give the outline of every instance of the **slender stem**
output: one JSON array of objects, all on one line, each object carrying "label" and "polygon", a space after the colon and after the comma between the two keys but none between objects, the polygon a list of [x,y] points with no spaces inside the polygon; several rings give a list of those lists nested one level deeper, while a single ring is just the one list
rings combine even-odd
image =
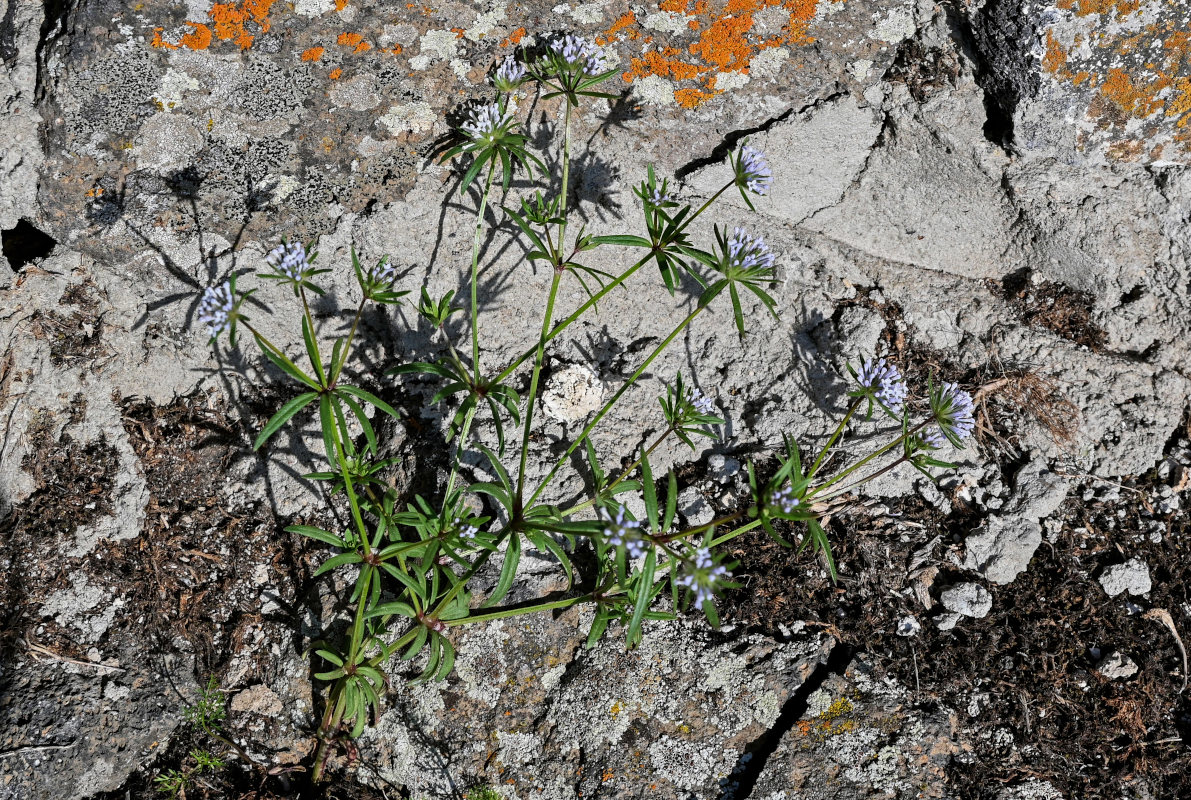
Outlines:
[{"label": "slender stem", "polygon": [[559,256],[565,245],[565,236],[567,224],[569,173],[570,145],[571,139],[570,120],[572,104],[568,98],[564,114],[564,135],[562,159],[562,171],[560,205],[560,213],[561,221],[559,227],[558,242]]},{"label": "slender stem", "polygon": [[[547,343],[556,337],[608,294],[627,280],[637,271],[655,257],[652,251],[640,259],[616,278],[604,286],[555,327],[546,337]],[[537,346],[531,346],[516,359],[495,378],[495,383],[499,383],[509,376],[512,372],[535,353]],[[734,185],[733,180],[720,189],[697,211],[680,226],[679,232],[687,227],[727,189]]]},{"label": "slender stem", "polygon": [[246,321],[240,319],[240,324],[247,328],[261,344],[287,363],[296,367],[280,348],[275,345],[265,336],[256,329],[256,328]]},{"label": "slender stem", "polygon": [[744,525],[718,537],[713,538],[709,544],[710,547],[718,546],[760,526],[762,521],[758,518]]},{"label": "slender stem", "polygon": [[847,492],[859,486],[878,478],[910,460],[904,453],[903,455],[896,460],[865,477],[859,479],[843,487],[838,488],[825,495],[820,496],[818,500],[827,500]]},{"label": "slender stem", "polygon": [[735,184],[735,179],[727,183],[722,187],[711,197],[691,216],[682,223],[678,230],[680,232],[686,228],[708,208],[729,188]]},{"label": "slender stem", "polygon": [[608,412],[635,383],[640,376],[665,349],[707,306],[702,304],[697,307],[682,321],[674,329],[643,362],[630,378],[626,380],[613,396],[599,411],[572,443],[531,496],[527,504],[531,504],[551,482],[561,467]]},{"label": "slender stem", "polygon": [[342,371],[342,368],[345,363],[360,322],[367,300],[365,297],[361,301],[355,314],[351,328],[343,349],[341,352],[340,359],[338,364],[332,365],[333,373],[330,378],[329,385],[334,387]]},{"label": "slender stem", "polygon": [[[548,343],[579,318],[589,309],[629,278],[633,274],[653,258],[652,253],[641,259],[619,276],[593,295],[569,316],[552,329],[545,337],[544,341]],[[494,383],[499,383],[509,376],[515,369],[536,353],[537,349],[537,343],[525,351],[494,379]]]},{"label": "slender stem", "polygon": [[817,495],[829,487],[835,484],[864,465],[881,456],[900,445],[932,421],[928,419],[904,433],[896,439],[863,458],[824,483],[810,490],[807,494],[808,499]]},{"label": "slender stem", "polygon": [[471,319],[473,370],[473,380],[478,384],[480,379],[479,352],[478,299],[478,267],[481,241],[484,223],[484,218],[490,194],[496,159],[492,158],[489,164],[483,196],[478,210],[476,226],[473,242],[471,266]]},{"label": "slender stem", "polygon": [[348,469],[343,445],[337,432],[334,437],[335,454],[340,472],[344,480],[345,490],[365,555],[369,555],[371,551],[371,545],[359,507],[358,499]]},{"label": "slender stem", "polygon": [[610,495],[612,490],[620,483],[624,481],[640,464],[642,460],[652,454],[675,429],[672,424],[644,451],[643,455],[634,460],[619,476],[605,487],[597,496],[563,511],[560,515],[564,518],[591,507],[596,503],[601,495]]},{"label": "slender stem", "polygon": [[544,355],[546,340],[546,333],[550,325],[561,279],[562,272],[556,269],[554,273],[544,315],[536,353],[526,409],[518,473],[516,499],[519,504],[523,495],[528,456],[528,448],[534,409]]},{"label": "slender stem", "polygon": [[465,442],[479,404],[473,404],[465,416],[464,422],[459,433],[446,491],[443,501],[445,510],[446,504],[449,500],[453,491]]},{"label": "slender stem", "polygon": [[806,478],[813,478],[829,451],[843,431],[846,425],[861,404],[863,398],[856,398],[849,408],[846,414],[839,423],[823,449],[813,463],[810,469],[806,474]]},{"label": "slender stem", "polygon": [[541,612],[566,608],[585,602],[594,601],[594,594],[589,594],[563,600],[548,602],[520,608],[499,610],[484,614],[474,615],[455,620],[444,620],[443,625],[454,626],[524,615]]}]

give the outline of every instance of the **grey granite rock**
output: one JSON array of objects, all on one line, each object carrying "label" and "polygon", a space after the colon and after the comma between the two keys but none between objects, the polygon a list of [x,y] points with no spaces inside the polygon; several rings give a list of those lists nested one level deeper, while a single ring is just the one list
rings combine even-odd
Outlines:
[{"label": "grey granite rock", "polygon": [[1150,591],[1152,584],[1148,565],[1136,557],[1125,562],[1108,567],[1098,579],[1101,586],[1111,598],[1126,592],[1135,596],[1144,594]]}]

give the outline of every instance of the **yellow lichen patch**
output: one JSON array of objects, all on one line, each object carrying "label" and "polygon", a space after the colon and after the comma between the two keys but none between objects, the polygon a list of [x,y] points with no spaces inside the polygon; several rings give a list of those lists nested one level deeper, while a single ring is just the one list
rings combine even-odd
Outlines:
[{"label": "yellow lichen patch", "polygon": [[[751,59],[765,50],[782,45],[801,46],[815,41],[808,33],[819,0],[719,0],[714,5],[708,0],[660,0],[658,7],[661,11],[688,16],[687,29],[697,35],[694,41],[680,47],[677,41],[630,59],[630,67],[622,76],[627,82],[651,76],[698,83],[697,87],[682,87],[674,92],[675,101],[685,108],[694,108],[717,94],[715,87],[717,75],[724,72],[748,74]],[[652,36],[643,34],[636,14],[630,12],[623,15],[597,38],[598,43],[605,44],[624,39],[651,44]],[[780,35],[764,36],[755,31],[755,13],[778,6],[788,13],[788,22]]]}]

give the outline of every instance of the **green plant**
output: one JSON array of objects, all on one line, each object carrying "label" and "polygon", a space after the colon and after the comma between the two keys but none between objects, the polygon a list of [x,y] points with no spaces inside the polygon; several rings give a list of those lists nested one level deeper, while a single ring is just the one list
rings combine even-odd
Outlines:
[{"label": "green plant", "polygon": [[[222,734],[222,722],[226,717],[226,699],[224,693],[219,689],[216,677],[211,675],[195,703],[183,708],[183,718],[192,727],[227,747],[247,761],[252,761],[241,749]],[[226,766],[225,757],[208,750],[196,748],[189,751],[188,762],[182,769],[170,769],[156,776],[154,782],[156,789],[172,798],[184,797],[187,789],[191,787],[199,776],[221,770]]]},{"label": "green plant", "polygon": [[[673,195],[651,167],[635,191],[644,211],[644,234],[588,235],[582,228],[568,238],[572,113],[588,98],[610,97],[597,88],[611,77],[592,44],[566,36],[525,65],[507,61],[496,73],[497,101],[472,110],[443,157],[466,159],[460,190],[479,189],[469,280],[467,344],[457,347],[445,325],[459,309],[451,292],[436,301],[422,288],[417,311],[445,342],[441,355],[389,370],[438,385],[429,403],[455,405],[446,434],[454,446],[445,483],[435,496],[400,497],[381,477],[392,462],[379,457],[378,436],[367,407],[400,420],[397,410],[351,380],[350,362],[366,305],[400,303],[406,292],[394,290],[396,275],[385,259],[365,270],[352,250],[351,265],[363,296],[347,334],[333,338],[328,356],[307,302],[307,292],[318,292],[315,248],[283,243],[268,256],[273,272],[262,276],[292,288],[299,315],[305,362],[265,338],[244,313],[245,293],[231,283],[207,289],[198,311],[215,341],[226,330],[234,347],[237,325],[247,329],[267,359],[300,391],[268,420],[254,444],[258,449],[307,406],[316,406],[328,469],[309,475],[346,500],[351,525],[334,531],[298,524],[286,529],[334,548],[316,575],[339,571],[351,581],[351,625],[341,642],[318,641],[310,648],[321,665],[314,677],[328,686],[312,777],[321,779],[330,747],[340,737],[357,738],[379,713],[389,685],[389,660],[424,660],[417,681],[443,679],[456,660],[451,630],[458,626],[591,603],[595,608],[588,645],[617,629],[631,648],[642,639],[646,621],[671,618],[692,606],[716,626],[715,595],[734,585],[718,546],[759,527],[787,546],[775,522],[805,525],[800,546],[820,551],[834,576],[830,544],[821,520],[847,492],[904,462],[923,470],[950,465],[931,455],[947,441],[958,444],[971,430],[971,398],[952,384],[931,388],[930,414],[914,423],[897,368],[880,361],[863,364],[849,408],[823,448],[807,465],[795,441],[787,438],[776,473],[765,481],[748,465],[752,500],[733,513],[694,528],[678,528],[676,475],[655,476],[649,456],[672,435],[689,446],[724,422],[714,403],[677,375],[659,399],[664,430],[615,475],[607,473],[589,437],[661,354],[713,305],[729,308],[741,339],[750,331],[745,307],[750,298],[775,317],[775,257],[761,236],[715,228],[708,250],[696,245],[691,226],[727,191],[736,186],[747,203],[768,191],[772,176],[762,153],[746,143],[731,160],[733,177],[697,209]],[[541,481],[531,481],[527,469],[545,355],[550,343],[651,262],[671,295],[685,282],[698,286],[691,310],[663,337],[566,447]],[[562,102],[559,192],[535,192],[501,207],[514,235],[523,237],[527,260],[550,268],[552,285],[542,303],[540,328],[522,353],[498,369],[485,364],[477,292],[481,246],[497,170],[505,191],[518,170],[544,169],[521,130],[514,96],[531,79]],[[498,607],[513,585],[525,547],[552,554],[572,581],[571,552],[589,545],[596,555],[591,591],[509,608]],[[876,409],[900,425],[900,436],[824,478],[820,473],[848,424],[863,405],[870,419]],[[548,490],[582,447],[590,497],[565,509],[549,502]],[[638,257],[617,276],[593,267],[586,254],[600,248],[625,248]],[[500,564],[498,584],[477,607],[469,586],[473,577],[494,557]],[[588,296],[560,322],[554,322],[562,286],[573,278]],[[460,457],[466,447],[482,453],[490,481],[468,481]],[[481,414],[494,425],[497,441],[485,443],[474,431]],[[643,501],[644,518],[635,519],[622,500],[631,493]],[[519,432],[519,444],[506,459],[508,427]],[[465,498],[484,497],[482,509]],[[891,464],[876,461],[901,451]]]}]

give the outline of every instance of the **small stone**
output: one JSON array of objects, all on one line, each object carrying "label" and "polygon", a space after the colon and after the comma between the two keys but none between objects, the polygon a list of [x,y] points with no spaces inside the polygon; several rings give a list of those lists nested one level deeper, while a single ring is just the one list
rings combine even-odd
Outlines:
[{"label": "small stone", "polygon": [[1128,678],[1136,674],[1140,669],[1130,657],[1119,652],[1114,652],[1108,656],[1096,667],[1096,671],[1109,680],[1119,680]]},{"label": "small stone", "polygon": [[596,374],[586,366],[570,365],[559,370],[550,377],[542,398],[543,410],[548,417],[566,423],[573,423],[585,418],[599,408],[603,400],[603,388]]},{"label": "small stone", "polygon": [[693,487],[688,487],[679,494],[677,505],[679,510],[690,525],[698,526],[711,522],[714,517],[713,510],[700,493]]},{"label": "small stone", "polygon": [[240,713],[247,712],[265,716],[274,716],[280,714],[283,708],[283,704],[277,694],[262,683],[248,688],[236,694],[230,702],[230,711]]},{"label": "small stone", "polygon": [[958,613],[948,612],[936,617],[936,624],[939,630],[944,631],[953,629],[958,623],[961,617]]},{"label": "small stone", "polygon": [[708,464],[711,477],[721,484],[727,483],[730,479],[740,471],[741,466],[740,462],[736,459],[718,454],[714,454],[709,457]]},{"label": "small stone", "polygon": [[982,618],[988,615],[992,606],[992,595],[988,590],[977,584],[968,582],[957,584],[942,592],[941,597],[942,604],[947,610],[960,615],[975,618]]},{"label": "small stone", "polygon": [[914,615],[906,615],[898,623],[896,632],[898,636],[909,637],[917,635],[921,630],[921,625]]},{"label": "small stone", "polygon": [[1138,558],[1133,558],[1125,563],[1111,566],[1107,568],[1098,580],[1105,591],[1111,598],[1127,591],[1130,595],[1143,595],[1151,590],[1152,584],[1148,566]]}]

